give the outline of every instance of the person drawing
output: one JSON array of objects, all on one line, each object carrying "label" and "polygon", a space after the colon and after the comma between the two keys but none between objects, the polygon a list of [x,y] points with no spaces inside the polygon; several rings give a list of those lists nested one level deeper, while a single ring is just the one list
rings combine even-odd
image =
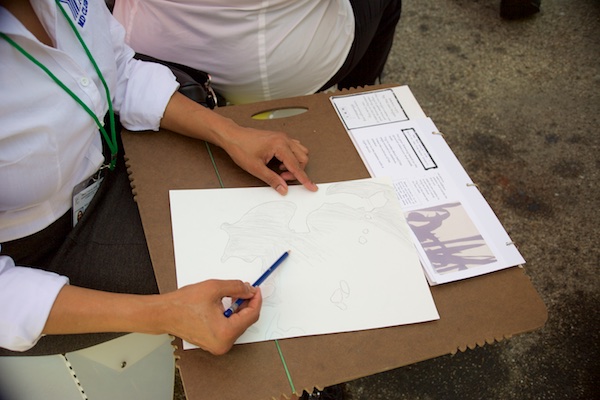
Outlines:
[{"label": "person drawing", "polygon": [[374,84],[381,75],[392,45],[394,34],[401,12],[401,0],[327,0],[277,0],[268,2],[240,0],[229,1],[209,0],[190,1],[142,0],[115,0],[113,13],[127,30],[126,41],[135,51],[163,60],[181,64],[210,73],[216,90],[230,102],[236,104],[305,95],[332,87],[347,88]]},{"label": "person drawing", "polygon": [[[136,205],[133,200],[125,167],[116,113],[125,128],[133,131],[166,129],[212,143],[223,148],[239,166],[262,180],[283,195],[287,193],[288,181],[297,180],[310,191],[318,190],[304,171],[309,151],[298,141],[283,133],[244,128],[188,99],[176,91],[177,83],[167,67],[133,59],[134,51],[124,43],[125,32],[101,0],[0,0],[0,122],[0,328],[0,354],[5,356],[62,354],[112,339],[126,332],[175,335],[215,354],[226,353],[237,338],[258,319],[262,301],[260,291],[240,281],[207,281],[159,295]],[[100,181],[96,192],[75,227],[71,211],[75,186]],[[222,296],[248,299],[247,306],[230,318],[223,318]],[[280,160],[281,173],[275,173],[265,165],[272,159]],[[167,149],[156,157],[158,162],[168,162],[169,154]]]}]

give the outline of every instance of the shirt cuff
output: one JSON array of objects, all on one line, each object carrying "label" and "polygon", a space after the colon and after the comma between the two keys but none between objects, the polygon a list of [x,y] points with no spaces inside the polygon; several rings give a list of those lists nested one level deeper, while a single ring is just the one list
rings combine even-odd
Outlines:
[{"label": "shirt cuff", "polygon": [[0,347],[15,351],[24,351],[33,347],[41,337],[43,329],[55,300],[63,286],[68,284],[68,278],[57,274],[37,269],[16,266],[11,258],[4,256],[0,256]]}]

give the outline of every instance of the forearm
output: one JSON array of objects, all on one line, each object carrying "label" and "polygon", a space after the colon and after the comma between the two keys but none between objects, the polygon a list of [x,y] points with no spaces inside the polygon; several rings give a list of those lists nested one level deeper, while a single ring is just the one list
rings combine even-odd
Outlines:
[{"label": "forearm", "polygon": [[220,147],[225,147],[227,142],[240,127],[231,120],[220,115],[206,108],[199,105],[176,91],[171,98],[165,110],[160,127],[190,137],[207,141]]},{"label": "forearm", "polygon": [[[240,281],[209,280],[181,288],[173,292],[159,295],[137,295],[103,292],[72,286],[65,286],[58,295],[50,313],[43,331],[44,334],[70,334],[100,332],[134,332],[154,334],[168,333],[177,336],[214,354],[222,354],[228,351],[239,336],[252,324],[258,320],[262,299],[259,290]],[[229,318],[224,317],[223,297],[248,299],[247,306]]]},{"label": "forearm", "polygon": [[166,333],[161,320],[165,306],[158,295],[136,295],[105,292],[66,285],[60,292],[54,303],[43,331],[44,334],[73,334],[99,332],[135,332],[155,334]]}]

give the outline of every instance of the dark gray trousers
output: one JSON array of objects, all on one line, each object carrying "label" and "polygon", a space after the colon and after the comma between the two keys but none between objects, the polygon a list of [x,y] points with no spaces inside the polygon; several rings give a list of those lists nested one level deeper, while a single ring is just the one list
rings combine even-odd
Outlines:
[{"label": "dark gray trousers", "polygon": [[355,18],[355,38],[349,53],[343,65],[337,73],[320,90],[324,90],[336,85],[340,89],[344,89],[374,84],[381,76],[392,46],[396,27],[399,21],[401,13],[401,0],[350,0]]}]

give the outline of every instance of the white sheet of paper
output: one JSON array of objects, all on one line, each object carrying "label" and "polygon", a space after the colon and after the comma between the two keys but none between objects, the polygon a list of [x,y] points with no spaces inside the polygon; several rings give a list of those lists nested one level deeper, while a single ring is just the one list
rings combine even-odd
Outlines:
[{"label": "white sheet of paper", "polygon": [[[351,95],[332,97],[332,102],[342,120],[348,119],[345,126],[372,177],[389,177],[393,182],[397,195],[413,233],[413,237],[430,284],[440,284],[467,278],[518,265],[525,262],[498,219],[451,150],[431,119],[427,118],[409,118],[403,109],[415,109],[412,93],[395,88]],[[357,118],[356,115],[369,115],[369,118]]]},{"label": "white sheet of paper", "polygon": [[291,250],[290,255],[261,286],[264,299],[260,320],[242,335],[236,343],[246,343],[301,336],[377,328],[428,321],[439,318],[405,219],[389,179],[369,179],[319,185],[319,192],[313,193],[300,186],[292,186],[286,196],[281,196],[269,187],[170,191],[170,197],[178,287],[209,279],[239,279],[252,283],[286,250]]}]

